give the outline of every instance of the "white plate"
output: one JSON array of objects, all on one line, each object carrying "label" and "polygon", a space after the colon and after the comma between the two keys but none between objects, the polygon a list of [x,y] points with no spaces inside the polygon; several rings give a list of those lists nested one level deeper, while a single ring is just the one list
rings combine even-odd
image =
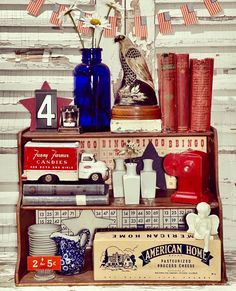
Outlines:
[{"label": "white plate", "polygon": [[54,249],[57,247],[55,245],[51,245],[45,246],[34,245],[30,244],[30,248],[45,249],[45,250],[50,249]]},{"label": "white plate", "polygon": [[60,225],[52,224],[36,224],[29,226],[28,230],[31,232],[37,233],[48,232],[53,232],[57,231],[61,229],[61,226]]},{"label": "white plate", "polygon": [[47,241],[49,240],[45,241],[47,240],[43,241],[33,240],[34,241],[30,240],[29,239],[29,243],[32,245],[36,245],[43,246],[41,245],[45,246],[56,245],[54,241]]},{"label": "white plate", "polygon": [[51,233],[58,232],[57,230],[55,231],[50,231],[52,230],[48,231],[36,231],[38,232],[34,231],[30,231],[29,229],[28,234],[31,235],[35,236],[35,235],[39,236],[46,235],[50,235]]},{"label": "white plate", "polygon": [[39,234],[34,234],[28,233],[28,236],[31,238],[42,238],[40,237],[45,238],[50,238],[51,233]]},{"label": "white plate", "polygon": [[32,254],[32,253],[35,254],[39,254],[39,253],[52,255],[56,253],[56,249],[48,250],[44,250],[38,249],[40,250],[30,250],[29,253]]},{"label": "white plate", "polygon": [[55,251],[51,251],[45,252],[47,251],[30,251],[29,254],[31,256],[54,256],[56,252]]},{"label": "white plate", "polygon": [[48,237],[36,237],[38,238],[35,237],[31,238],[33,237],[29,237],[29,241],[41,243],[46,242],[55,242],[53,240]]},{"label": "white plate", "polygon": [[54,245],[50,245],[46,247],[31,245],[30,244],[30,249],[46,249],[44,250],[51,249],[49,250],[53,249],[56,249],[56,246]]}]

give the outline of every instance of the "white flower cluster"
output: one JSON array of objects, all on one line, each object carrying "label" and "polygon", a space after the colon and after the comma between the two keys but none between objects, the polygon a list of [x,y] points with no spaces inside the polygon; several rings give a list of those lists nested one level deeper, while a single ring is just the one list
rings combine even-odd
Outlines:
[{"label": "white flower cluster", "polygon": [[73,24],[74,28],[78,35],[82,46],[84,49],[84,43],[79,32],[78,33],[77,26],[75,20],[75,19],[83,22],[83,27],[86,27],[91,29],[92,33],[92,47],[94,47],[94,41],[95,30],[100,30],[100,36],[98,42],[97,47],[99,47],[102,36],[104,29],[110,29],[110,25],[108,19],[111,10],[113,10],[121,12],[122,8],[120,4],[115,0],[105,0],[104,4],[108,7],[108,11],[106,16],[104,17],[99,16],[96,12],[91,15],[87,16],[86,15],[78,6],[77,1],[76,1],[69,7],[64,11],[60,13],[59,18],[62,23],[66,21],[68,17],[70,18]]},{"label": "white flower cluster", "polygon": [[128,155],[130,159],[134,156],[136,156],[142,153],[142,151],[139,147],[139,144],[132,141],[128,140],[126,144],[126,146],[124,150],[120,151],[119,150],[119,155],[123,155],[127,154]]}]

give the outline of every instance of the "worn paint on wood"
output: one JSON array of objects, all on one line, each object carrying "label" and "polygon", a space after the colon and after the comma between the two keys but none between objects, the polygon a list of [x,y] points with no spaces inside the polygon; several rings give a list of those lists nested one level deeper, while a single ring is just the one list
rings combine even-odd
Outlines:
[{"label": "worn paint on wood", "polygon": [[[236,176],[235,172],[236,164],[236,96],[236,9],[234,0],[220,1],[225,13],[210,18],[202,0],[126,0],[126,25],[120,20],[118,33],[123,33],[125,28],[127,33],[146,57],[154,78],[156,89],[157,87],[157,69],[156,54],[163,52],[190,53],[190,57],[199,58],[214,57],[215,63],[212,115],[212,124],[218,129],[219,145],[219,183],[224,209],[225,249],[235,249],[236,242],[234,208],[236,204],[235,196],[236,190]],[[49,22],[52,5],[48,3],[38,19],[28,15],[25,10],[28,0],[0,0],[0,192],[0,212],[4,213],[0,217],[0,251],[10,251],[16,247],[15,233],[15,222],[13,218],[18,195],[17,150],[16,135],[19,130],[29,125],[29,113],[17,102],[21,99],[34,96],[34,90],[40,88],[43,81],[47,80],[53,88],[57,89],[60,96],[71,97],[73,88],[72,71],[75,65],[80,62],[79,42],[70,23],[66,24],[62,29],[54,29]],[[118,46],[114,44],[112,39],[103,39],[102,44],[103,50],[103,61],[110,67],[112,74],[113,88],[115,92],[119,86],[122,74],[119,58]],[[199,17],[199,24],[188,27],[183,26],[183,21],[179,7],[184,3],[193,3]],[[159,31],[155,15],[159,11],[169,11],[173,19],[173,34],[162,36]],[[146,16],[148,25],[148,37],[146,41],[138,39],[132,35],[134,23],[134,15]],[[89,6],[90,0],[82,0],[82,8],[90,11],[94,11],[94,6]],[[104,8],[101,7],[103,1],[97,0],[98,10],[105,14]],[[9,234],[10,241],[3,238],[2,233]],[[69,3],[70,1],[57,0],[58,3]],[[86,45],[90,46],[90,40],[86,37]]]}]

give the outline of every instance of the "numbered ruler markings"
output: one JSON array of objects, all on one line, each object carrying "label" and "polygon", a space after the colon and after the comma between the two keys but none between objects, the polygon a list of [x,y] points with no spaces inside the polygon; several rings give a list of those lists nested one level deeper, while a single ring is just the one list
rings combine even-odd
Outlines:
[{"label": "numbered ruler markings", "polygon": [[[99,218],[111,219],[114,222],[109,225],[109,228],[131,228],[146,229],[150,228],[165,229],[185,229],[185,216],[189,213],[195,210],[190,208],[188,209],[144,209],[140,210],[136,209],[128,210],[106,210],[102,209],[93,211],[95,216]],[[80,216],[81,210],[36,210],[36,223],[42,224],[49,223],[59,224],[62,228],[62,232],[72,234],[68,229],[62,222],[65,219],[75,218]]]}]

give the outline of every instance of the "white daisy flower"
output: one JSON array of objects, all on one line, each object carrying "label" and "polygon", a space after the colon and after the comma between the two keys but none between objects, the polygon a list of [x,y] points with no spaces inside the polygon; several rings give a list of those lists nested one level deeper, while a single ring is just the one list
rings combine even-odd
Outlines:
[{"label": "white daisy flower", "polygon": [[77,1],[74,2],[74,3],[67,8],[66,9],[66,10],[60,13],[58,18],[61,22],[62,23],[66,21],[68,17],[71,20],[75,31],[78,35],[80,42],[83,48],[84,48],[84,42],[82,38],[81,37],[80,33],[78,32],[76,23],[74,19],[73,15],[75,11],[79,11],[79,12],[81,16],[82,11],[78,8],[77,3]]},{"label": "white daisy flower", "polygon": [[105,3],[105,5],[109,7],[111,9],[113,9],[117,11],[122,11],[123,9],[119,2],[118,2],[114,0],[106,0]]},{"label": "white daisy flower", "polygon": [[78,12],[81,13],[81,8],[80,10],[77,4],[78,1],[74,1],[74,3],[72,4],[59,14],[58,19],[63,23],[65,23],[67,21],[69,14],[73,17],[76,11],[80,11]]},{"label": "white daisy flower", "polygon": [[99,16],[95,13],[90,16],[86,16],[80,20],[84,22],[83,27],[86,27],[94,29],[99,29],[110,28],[110,24],[109,23],[106,19]]}]

